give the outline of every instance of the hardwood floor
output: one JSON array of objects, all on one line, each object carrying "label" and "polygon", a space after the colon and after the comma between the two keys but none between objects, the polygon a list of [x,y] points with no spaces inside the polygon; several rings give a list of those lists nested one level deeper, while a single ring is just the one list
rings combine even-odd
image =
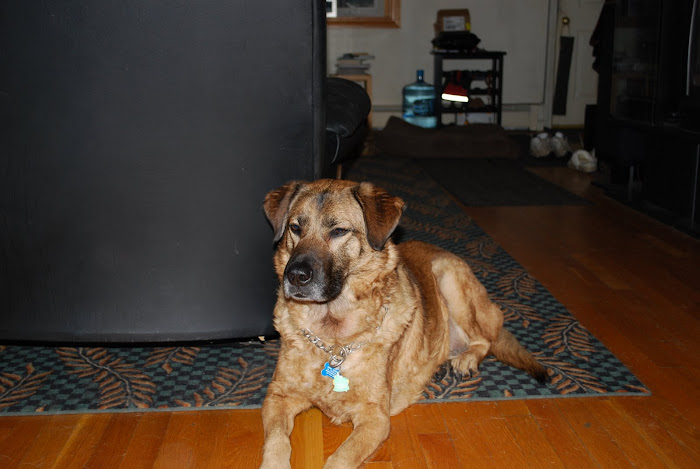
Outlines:
[{"label": "hardwood floor", "polygon": [[[554,206],[467,208],[467,213],[550,291],[654,392],[650,397],[575,398],[415,405],[393,418],[391,436],[365,467],[370,468],[444,468],[639,467],[699,467],[700,381],[699,313],[700,309],[700,242],[635,212],[603,196],[586,175],[564,168],[538,168],[534,172],[592,200],[591,206]],[[259,410],[196,411],[0,417],[0,467],[183,468],[258,467],[263,436]],[[318,468],[351,431],[350,425],[334,426],[316,410],[298,416],[293,434],[293,468]]]}]

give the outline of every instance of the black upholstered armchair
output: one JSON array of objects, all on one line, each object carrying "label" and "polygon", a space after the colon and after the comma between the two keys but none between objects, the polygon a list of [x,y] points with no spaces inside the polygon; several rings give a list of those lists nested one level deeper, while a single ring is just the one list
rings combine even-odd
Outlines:
[{"label": "black upholstered armchair", "polygon": [[[76,0],[64,9],[63,4],[9,0],[4,2],[0,25],[4,37],[0,66],[0,287],[0,340],[155,341],[214,339],[255,336],[272,332],[271,315],[277,286],[271,263],[272,234],[260,207],[266,192],[292,179],[313,179],[328,167],[325,154],[326,39],[324,1],[293,0],[188,2],[186,7],[169,2]],[[355,134],[340,118],[335,129],[342,139]]]}]

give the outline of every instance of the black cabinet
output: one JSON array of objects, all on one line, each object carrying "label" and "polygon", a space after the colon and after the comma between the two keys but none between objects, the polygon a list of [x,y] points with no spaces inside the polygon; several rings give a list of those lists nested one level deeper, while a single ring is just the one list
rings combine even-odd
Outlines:
[{"label": "black cabinet", "polygon": [[698,49],[700,37],[695,29],[699,24],[700,0],[641,0],[634,2],[608,2],[603,8],[599,23],[597,54],[599,66],[598,98],[596,120],[596,156],[610,167],[610,185],[626,185],[625,198],[641,205],[646,210],[681,228],[698,232],[698,150],[700,142],[700,82]]}]

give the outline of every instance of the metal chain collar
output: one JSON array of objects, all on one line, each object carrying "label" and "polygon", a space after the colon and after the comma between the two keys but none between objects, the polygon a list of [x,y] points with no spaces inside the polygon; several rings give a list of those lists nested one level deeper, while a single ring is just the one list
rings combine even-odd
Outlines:
[{"label": "metal chain collar", "polygon": [[[332,345],[325,345],[322,340],[311,331],[308,329],[301,329],[301,334],[309,340],[314,345],[321,350],[329,354],[330,356],[329,365],[333,368],[338,368],[350,353],[364,346],[368,342],[354,343],[354,342],[344,346]],[[336,355],[336,350],[338,351]]]},{"label": "metal chain collar", "polygon": [[[340,366],[350,353],[360,348],[368,343],[368,341],[357,343],[351,343],[345,346],[329,345],[324,344],[323,341],[310,330],[306,328],[300,330],[301,334],[309,340],[314,345],[330,355],[329,366],[336,368],[340,367]],[[379,330],[386,314],[388,313],[388,307],[384,304],[384,315],[381,322],[375,329]],[[334,351],[339,350],[337,355]]]}]

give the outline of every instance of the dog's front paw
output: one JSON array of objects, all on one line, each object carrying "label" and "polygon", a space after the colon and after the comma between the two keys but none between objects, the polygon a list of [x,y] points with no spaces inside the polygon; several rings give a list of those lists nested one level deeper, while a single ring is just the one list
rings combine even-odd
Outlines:
[{"label": "dog's front paw", "polygon": [[291,469],[291,465],[290,461],[291,457],[291,445],[288,439],[275,440],[273,437],[264,443],[262,463],[259,469]]}]

